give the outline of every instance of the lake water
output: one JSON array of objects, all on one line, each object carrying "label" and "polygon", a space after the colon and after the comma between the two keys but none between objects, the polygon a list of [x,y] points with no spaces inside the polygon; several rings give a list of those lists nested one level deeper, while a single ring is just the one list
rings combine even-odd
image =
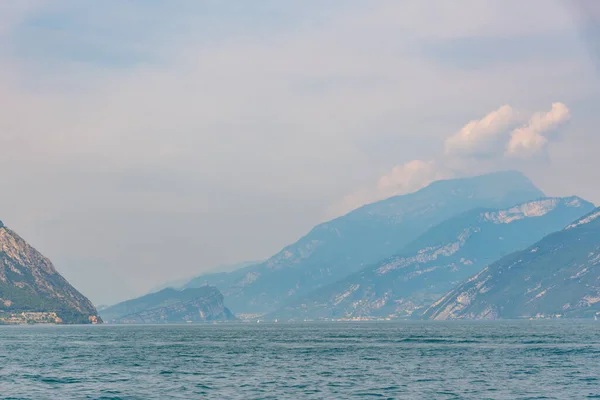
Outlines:
[{"label": "lake water", "polygon": [[52,326],[0,327],[0,399],[331,399],[354,398],[433,399],[571,399],[600,398],[600,321],[518,321],[514,322],[448,322],[271,324],[238,324],[163,326]]}]

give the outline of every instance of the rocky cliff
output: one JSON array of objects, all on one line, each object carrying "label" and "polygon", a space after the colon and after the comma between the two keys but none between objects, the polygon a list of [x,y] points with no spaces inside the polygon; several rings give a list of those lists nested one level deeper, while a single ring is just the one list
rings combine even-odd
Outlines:
[{"label": "rocky cliff", "polygon": [[92,323],[101,322],[95,308],[89,300],[69,284],[56,270],[50,261],[14,232],[6,227],[0,221],[0,319],[6,323],[38,321],[64,323]]},{"label": "rocky cliff", "polygon": [[234,316],[224,304],[222,295],[215,287],[205,286],[204,287],[179,290],[169,288],[118,304],[107,308],[100,312],[105,322],[125,324],[138,323],[174,323],[201,322],[223,320],[234,320]]}]

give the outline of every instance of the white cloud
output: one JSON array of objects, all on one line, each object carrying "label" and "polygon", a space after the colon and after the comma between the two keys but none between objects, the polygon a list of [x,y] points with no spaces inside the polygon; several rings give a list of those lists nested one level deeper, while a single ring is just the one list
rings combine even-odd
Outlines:
[{"label": "white cloud", "polygon": [[563,103],[553,103],[550,112],[539,112],[534,114],[526,125],[512,131],[510,140],[507,145],[505,154],[510,157],[528,158],[542,151],[547,145],[549,141],[548,135],[555,131],[557,128],[570,119],[570,111]]},{"label": "white cloud", "polygon": [[447,155],[460,156],[485,156],[490,154],[497,150],[499,143],[506,132],[520,120],[520,114],[514,109],[508,105],[504,105],[498,109],[491,112],[481,119],[471,121],[455,134],[448,138],[445,142],[445,152]]}]

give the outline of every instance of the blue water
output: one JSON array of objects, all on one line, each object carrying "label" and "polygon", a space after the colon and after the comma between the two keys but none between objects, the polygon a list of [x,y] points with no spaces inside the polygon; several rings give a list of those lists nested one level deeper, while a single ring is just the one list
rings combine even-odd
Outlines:
[{"label": "blue water", "polygon": [[50,326],[0,327],[0,399],[331,399],[354,398],[431,399],[569,399],[600,398],[600,323],[592,321],[523,321],[519,322],[438,322],[294,324],[235,324],[168,326]]}]

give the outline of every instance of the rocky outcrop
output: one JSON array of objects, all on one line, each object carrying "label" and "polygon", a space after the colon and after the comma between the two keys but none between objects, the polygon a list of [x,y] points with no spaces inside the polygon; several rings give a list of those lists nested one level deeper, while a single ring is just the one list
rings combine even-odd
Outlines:
[{"label": "rocky outcrop", "polygon": [[101,321],[98,317],[96,309],[89,300],[69,284],[56,270],[50,261],[14,232],[6,227],[0,221],[0,320],[17,320],[24,317],[18,315],[24,313],[45,313],[49,315],[56,314],[57,318],[47,318],[48,322],[53,319],[58,323],[96,323]]},{"label": "rocky outcrop", "polygon": [[492,264],[459,285],[431,306],[424,314],[425,318],[438,320],[455,319],[502,319],[527,318],[592,317],[600,313],[600,208],[570,224],[564,229],[548,236],[526,249],[507,256]]},{"label": "rocky outcrop", "polygon": [[234,316],[224,304],[222,294],[214,287],[204,286],[204,287],[179,290],[169,288],[112,306],[102,310],[101,314],[106,322],[122,324],[167,323],[178,323],[234,320]]}]

